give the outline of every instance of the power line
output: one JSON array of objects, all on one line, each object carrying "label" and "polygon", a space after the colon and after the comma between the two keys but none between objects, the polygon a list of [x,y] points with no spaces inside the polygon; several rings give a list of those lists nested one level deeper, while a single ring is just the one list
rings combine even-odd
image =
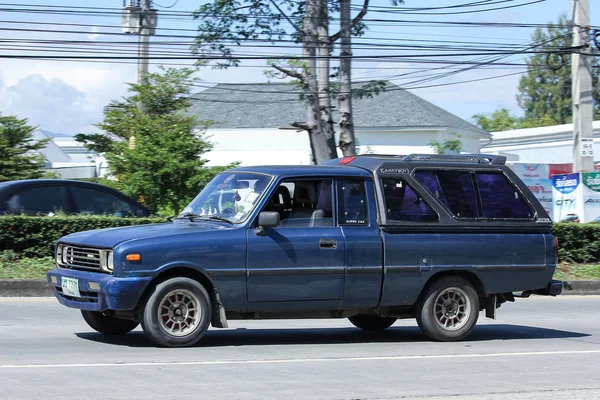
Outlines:
[{"label": "power line", "polygon": [[168,9],[172,8],[176,5],[178,4],[179,0],[175,0],[175,2],[169,6],[163,6],[159,4],[154,1],[152,1],[152,5],[153,4],[161,8]]}]

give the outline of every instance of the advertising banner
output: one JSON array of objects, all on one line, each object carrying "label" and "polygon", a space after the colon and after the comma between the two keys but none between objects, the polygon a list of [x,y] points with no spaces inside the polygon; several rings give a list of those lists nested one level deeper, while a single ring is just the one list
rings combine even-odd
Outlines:
[{"label": "advertising banner", "polygon": [[544,208],[548,214],[549,218],[553,218],[553,200],[552,179],[546,178],[542,179],[522,179],[525,184],[534,195]]},{"label": "advertising banner", "polygon": [[515,164],[509,165],[514,172],[523,180],[528,179],[550,179],[550,164],[522,163],[513,163]]},{"label": "advertising banner", "polygon": [[582,191],[580,183],[580,173],[573,173],[571,174],[552,175],[553,207],[553,221],[558,222],[564,221],[575,222],[580,222],[583,218],[583,206]]},{"label": "advertising banner", "polygon": [[[589,173],[581,173],[583,184],[582,191],[584,208],[585,208],[584,222],[600,222],[600,172],[591,172]],[[598,219],[598,221],[594,220]]]}]

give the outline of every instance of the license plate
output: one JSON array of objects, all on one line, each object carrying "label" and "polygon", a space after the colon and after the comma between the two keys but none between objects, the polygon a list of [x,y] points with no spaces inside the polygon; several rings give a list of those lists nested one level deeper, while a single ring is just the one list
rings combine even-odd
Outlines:
[{"label": "license plate", "polygon": [[63,294],[67,296],[72,297],[80,298],[81,296],[79,289],[79,284],[78,279],[63,277],[61,280]]}]

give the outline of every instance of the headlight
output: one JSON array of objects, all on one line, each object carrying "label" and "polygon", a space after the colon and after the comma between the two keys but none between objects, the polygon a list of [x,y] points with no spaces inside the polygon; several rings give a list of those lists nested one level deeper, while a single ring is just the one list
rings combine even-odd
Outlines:
[{"label": "headlight", "polygon": [[114,268],[114,264],[113,251],[111,250],[101,250],[100,253],[100,264],[102,269],[106,272],[112,273]]},{"label": "headlight", "polygon": [[114,262],[113,251],[108,251],[107,254],[107,269],[112,272],[114,268]]},{"label": "headlight", "polygon": [[61,244],[60,246],[59,244],[56,250],[56,256],[55,260],[58,265],[64,265],[63,258],[63,253],[64,245]]}]

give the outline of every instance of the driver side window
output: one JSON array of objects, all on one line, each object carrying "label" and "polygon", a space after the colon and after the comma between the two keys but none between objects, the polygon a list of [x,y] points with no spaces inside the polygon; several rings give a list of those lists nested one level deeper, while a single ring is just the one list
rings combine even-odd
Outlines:
[{"label": "driver side window", "polygon": [[264,211],[275,211],[279,213],[281,220],[280,227],[284,228],[299,227],[329,227],[333,226],[333,211],[332,180],[286,180],[279,185],[265,206]]}]

